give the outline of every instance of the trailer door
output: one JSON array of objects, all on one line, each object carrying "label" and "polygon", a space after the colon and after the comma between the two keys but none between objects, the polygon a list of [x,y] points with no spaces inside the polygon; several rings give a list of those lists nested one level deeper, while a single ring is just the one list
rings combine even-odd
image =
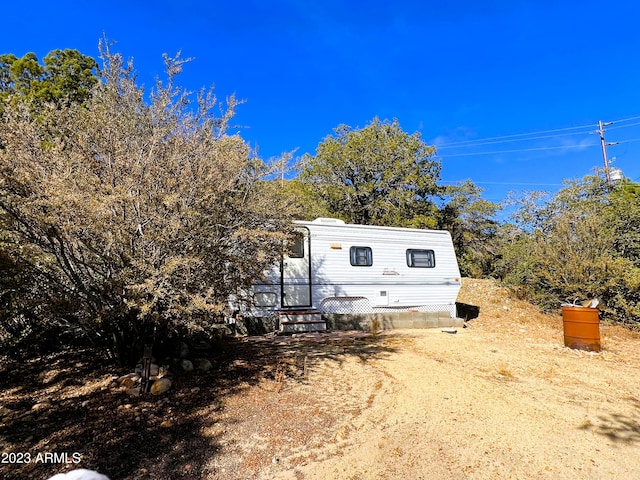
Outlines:
[{"label": "trailer door", "polygon": [[297,230],[294,243],[289,247],[283,256],[281,268],[281,306],[289,308],[296,307],[311,307],[311,273],[310,250],[310,237],[308,228],[301,228]]}]

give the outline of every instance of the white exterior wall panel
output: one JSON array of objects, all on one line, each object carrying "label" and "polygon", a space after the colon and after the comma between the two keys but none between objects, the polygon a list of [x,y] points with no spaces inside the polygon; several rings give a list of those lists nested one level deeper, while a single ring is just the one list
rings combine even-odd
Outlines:
[{"label": "white exterior wall panel", "polygon": [[[460,286],[460,274],[450,234],[445,231],[440,231],[342,224],[328,224],[315,222],[295,222],[309,232],[310,274],[312,307],[327,313],[365,313],[389,310],[447,311],[455,315],[455,302]],[[433,250],[435,258],[435,268],[408,267],[406,255],[407,249]],[[256,285],[255,290],[275,293],[281,306],[280,268],[276,267],[267,274],[264,284]],[[372,266],[352,266],[350,260],[350,249],[355,246],[371,248]]]}]

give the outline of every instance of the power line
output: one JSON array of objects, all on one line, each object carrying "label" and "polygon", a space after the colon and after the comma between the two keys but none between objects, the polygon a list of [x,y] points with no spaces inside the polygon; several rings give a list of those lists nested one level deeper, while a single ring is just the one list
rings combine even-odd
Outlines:
[{"label": "power line", "polygon": [[[452,157],[481,155],[492,154],[513,153],[517,153],[531,151],[550,150],[557,149],[580,148],[590,148],[598,145],[596,144],[591,144],[587,145],[571,145],[548,147],[543,147],[523,149],[505,150],[486,152],[467,153],[455,154],[449,154],[443,155],[448,158]],[[615,144],[631,143],[640,141],[640,137],[638,138],[617,141]]]},{"label": "power line", "polygon": [[[559,183],[548,183],[526,182],[506,182],[484,181],[473,181],[473,184],[486,185],[506,185],[529,186],[562,186],[565,184]],[[443,179],[442,183],[450,184],[454,185],[460,182],[458,181],[444,181]]]},{"label": "power line", "polygon": [[615,120],[612,122],[619,123],[623,123],[623,122],[635,120],[640,119],[640,115],[638,116],[630,117],[625,119],[621,119]]},{"label": "power line", "polygon": [[479,184],[502,185],[507,185],[530,186],[563,186],[563,183],[552,183],[518,182],[493,182],[483,181],[473,182]]},{"label": "power line", "polygon": [[499,140],[532,135],[536,135],[556,132],[561,131],[572,130],[586,128],[593,128],[594,124],[589,124],[591,125],[586,125],[574,127],[569,127],[547,130],[525,133],[515,134],[502,136],[490,137],[480,139],[460,141],[437,146],[440,148],[454,146],[471,143],[485,141]]},{"label": "power line", "polygon": [[445,155],[446,158],[466,156],[489,155],[493,155],[509,153],[515,153],[535,151],[553,150],[558,149],[581,148],[588,148],[593,147],[598,145],[596,144],[592,144],[588,145],[572,145],[549,147],[542,147],[522,149],[506,150],[495,151],[487,152],[463,153],[455,154],[449,154]]},{"label": "power line", "polygon": [[634,123],[626,125],[613,126],[609,128],[609,130],[623,128],[640,125],[640,122],[635,122],[637,123]]},{"label": "power line", "polygon": [[[555,135],[551,135],[547,137],[536,137],[513,140],[518,137],[529,137],[533,135],[538,135],[573,130],[583,129],[587,128],[591,129],[598,124],[589,124],[585,125],[530,132],[526,133],[514,134],[501,136],[489,137],[478,139],[473,139],[436,145],[437,148],[451,148],[461,146],[473,146],[485,144],[532,140],[540,138],[550,138],[555,136],[576,135],[586,133],[590,131],[569,133]],[[613,121],[615,123],[622,123],[640,119],[640,116],[635,116]],[[640,125],[640,122],[629,124],[611,128],[623,128],[638,125]],[[484,142],[491,142],[489,143],[482,143]]]},{"label": "power line", "polygon": [[452,144],[441,146],[437,146],[437,150],[450,148],[473,147],[486,145],[525,141],[543,139],[575,135],[584,135],[590,133],[589,131],[577,132],[560,134],[539,136],[534,137],[513,139],[490,141],[480,141],[477,143],[462,145],[452,145]]},{"label": "power line", "polygon": [[616,143],[620,144],[625,143],[630,143],[638,141],[640,141],[640,138],[636,138],[634,139],[630,139],[617,141]]}]

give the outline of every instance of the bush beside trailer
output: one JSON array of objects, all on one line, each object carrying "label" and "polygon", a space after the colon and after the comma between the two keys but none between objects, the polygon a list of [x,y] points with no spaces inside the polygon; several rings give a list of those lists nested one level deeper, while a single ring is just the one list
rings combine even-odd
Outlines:
[{"label": "bush beside trailer", "polygon": [[385,329],[390,328],[454,326],[462,322],[456,318],[456,299],[461,286],[461,277],[450,233],[446,231],[348,224],[336,219],[320,218],[313,221],[296,221],[296,239],[278,265],[264,272],[264,277],[254,284],[251,305],[244,305],[243,317],[273,319],[277,314],[277,328],[283,331],[304,331],[342,328]]}]

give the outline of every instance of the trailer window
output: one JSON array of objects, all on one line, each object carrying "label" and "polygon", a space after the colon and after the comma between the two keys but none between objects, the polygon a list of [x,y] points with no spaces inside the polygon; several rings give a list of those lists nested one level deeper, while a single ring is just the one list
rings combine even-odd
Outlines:
[{"label": "trailer window", "polygon": [[288,249],[287,256],[290,258],[304,258],[304,243],[305,237],[302,232],[294,232],[294,241],[287,245]]},{"label": "trailer window", "polygon": [[350,262],[352,266],[372,266],[372,249],[369,247],[355,246],[350,247]]},{"label": "trailer window", "polygon": [[435,255],[433,250],[413,249],[408,249],[406,252],[407,264],[409,267],[422,268],[435,268]]}]

